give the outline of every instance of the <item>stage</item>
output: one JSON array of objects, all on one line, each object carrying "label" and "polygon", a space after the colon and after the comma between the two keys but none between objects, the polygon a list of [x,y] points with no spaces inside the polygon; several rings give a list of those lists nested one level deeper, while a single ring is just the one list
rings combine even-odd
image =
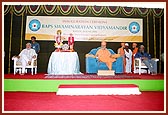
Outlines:
[{"label": "stage", "polygon": [[37,92],[57,92],[59,85],[72,84],[134,84],[138,86],[139,86],[140,91],[164,91],[164,75],[162,74],[154,75],[154,76],[146,74],[139,75],[137,74],[117,74],[114,76],[99,76],[95,74],[88,74],[68,75],[48,75],[45,73],[39,73],[35,75],[28,74],[24,74],[26,75],[22,76],[18,74],[15,75],[11,74],[5,74],[4,77],[4,91],[18,91]]},{"label": "stage", "polygon": [[[99,76],[95,74],[90,74],[68,75],[48,75],[44,73],[39,73],[36,75],[27,74],[23,76],[16,74],[17,75],[9,74],[4,74],[4,111],[47,111],[45,112],[53,111],[58,112],[63,111],[67,111],[71,112],[76,111],[97,111],[101,112],[106,111],[112,112],[117,111],[164,111],[164,74],[159,74],[155,76],[150,75],[146,74],[141,75],[135,74],[118,74],[114,76]],[[141,93],[140,95],[77,95],[73,96],[61,95],[57,95],[58,87],[61,85],[67,85],[65,84],[78,85],[82,85],[84,84],[89,86],[91,84],[100,84],[104,85],[108,84],[110,85],[125,84],[134,84],[138,86]]]}]

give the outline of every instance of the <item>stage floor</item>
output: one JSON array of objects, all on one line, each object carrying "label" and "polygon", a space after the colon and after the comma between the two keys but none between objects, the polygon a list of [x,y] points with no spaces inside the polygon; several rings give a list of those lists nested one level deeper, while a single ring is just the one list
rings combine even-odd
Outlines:
[{"label": "stage floor", "polygon": [[39,73],[36,75],[27,74],[22,76],[18,74],[17,75],[9,74],[5,74],[4,77],[4,91],[19,91],[38,92],[57,92],[59,85],[63,84],[134,84],[138,86],[139,86],[140,91],[164,91],[164,76],[163,74],[159,74],[154,76],[146,74],[141,75],[135,74],[117,74],[114,76],[99,76],[95,74],[90,74],[70,75],[48,75],[44,73]]},{"label": "stage floor", "polygon": [[[57,111],[55,112],[64,111],[111,111],[109,112],[118,111],[164,111],[164,74],[159,74],[155,76],[150,75],[146,74],[141,75],[135,74],[118,74],[114,76],[99,76],[95,74],[91,74],[69,75],[48,75],[44,73],[39,73],[36,75],[27,74],[23,76],[16,74],[18,75],[8,74],[4,74],[4,110],[7,111]],[[137,85],[142,93],[141,95],[114,95],[104,96],[100,95],[96,96],[60,96],[56,95],[58,87],[63,84],[121,84],[133,84]]]},{"label": "stage floor", "polygon": [[7,111],[13,112],[11,111],[23,111],[21,112],[30,111],[47,111],[45,112],[54,111],[58,112],[63,111],[67,111],[71,112],[76,111],[107,111],[111,112],[120,111],[118,112],[125,111],[139,111],[137,112],[142,111],[142,112],[147,111],[151,112],[154,111],[158,111],[160,112],[167,108],[164,108],[164,93],[163,91],[159,92],[154,91],[156,92],[144,92],[143,91],[141,95],[125,95],[123,96],[119,95],[101,96],[103,95],[95,96],[59,96],[52,92],[47,92],[43,93],[39,92],[5,92],[4,95],[4,109],[7,113]]}]

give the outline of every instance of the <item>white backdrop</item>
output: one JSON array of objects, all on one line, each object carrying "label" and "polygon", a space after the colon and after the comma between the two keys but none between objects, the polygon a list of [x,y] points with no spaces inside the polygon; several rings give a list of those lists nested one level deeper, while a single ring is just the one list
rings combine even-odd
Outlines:
[{"label": "white backdrop", "polygon": [[81,17],[61,16],[27,16],[26,29],[25,38],[26,40],[30,40],[31,36],[36,36],[37,40],[41,40],[54,41],[54,35],[56,35],[56,31],[60,29],[62,32],[62,37],[64,37],[67,41],[67,37],[68,39],[70,33],[72,33],[75,39],[75,41],[100,41],[104,39],[111,42],[142,42],[143,40],[143,20],[138,18],[122,18],[92,17]]}]

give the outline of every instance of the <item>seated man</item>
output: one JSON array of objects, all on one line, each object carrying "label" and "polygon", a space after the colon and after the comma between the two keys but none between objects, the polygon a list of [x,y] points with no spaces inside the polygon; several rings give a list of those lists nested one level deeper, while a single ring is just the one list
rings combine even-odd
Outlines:
[{"label": "seated man", "polygon": [[18,57],[17,55],[17,57],[22,64],[22,71],[21,75],[24,75],[25,73],[25,68],[28,63],[30,66],[32,58],[36,58],[37,56],[37,55],[34,49],[31,48],[31,44],[29,43],[27,43],[26,46],[26,48],[21,51],[19,55]]},{"label": "seated man", "polygon": [[137,52],[134,58],[140,58],[143,63],[148,67],[152,75],[156,75],[157,73],[157,62],[153,60],[151,60],[151,55],[145,52],[144,49],[145,49],[144,45],[141,45],[139,49],[139,52]]},{"label": "seated man", "polygon": [[106,43],[107,45],[106,41],[102,41],[101,43],[101,47],[97,52],[95,56],[92,57],[97,58],[98,58],[99,61],[106,63],[107,66],[109,70],[112,70],[112,64],[115,60],[116,62],[116,58],[120,57],[120,54],[111,54],[109,50],[106,48]]}]

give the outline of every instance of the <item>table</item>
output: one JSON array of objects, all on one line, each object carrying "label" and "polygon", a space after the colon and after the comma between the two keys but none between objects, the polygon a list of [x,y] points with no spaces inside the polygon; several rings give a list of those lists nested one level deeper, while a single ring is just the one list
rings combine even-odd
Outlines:
[{"label": "table", "polygon": [[79,60],[77,52],[52,52],[52,53],[49,60],[47,72],[49,74],[57,75],[58,74],[78,74],[82,73],[80,71],[80,67]]}]

